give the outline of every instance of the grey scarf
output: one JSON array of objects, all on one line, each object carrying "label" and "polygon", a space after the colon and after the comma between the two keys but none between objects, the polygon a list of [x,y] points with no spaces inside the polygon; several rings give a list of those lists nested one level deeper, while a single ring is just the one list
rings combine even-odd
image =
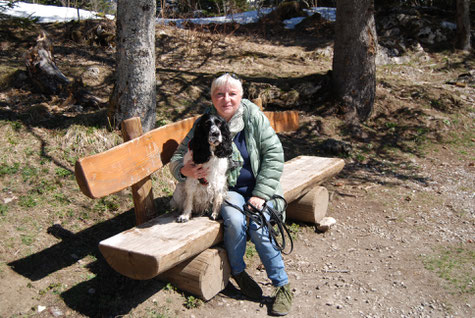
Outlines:
[{"label": "grey scarf", "polygon": [[239,107],[228,123],[232,137],[234,138],[235,135],[244,129],[244,118],[243,120],[244,108],[242,104],[242,102]]}]

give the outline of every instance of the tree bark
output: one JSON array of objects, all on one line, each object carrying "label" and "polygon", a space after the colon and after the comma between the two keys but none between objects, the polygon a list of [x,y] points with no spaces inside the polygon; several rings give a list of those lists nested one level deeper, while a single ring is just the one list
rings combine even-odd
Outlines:
[{"label": "tree bark", "polygon": [[133,117],[140,117],[144,133],[154,128],[156,119],[156,89],[155,66],[155,18],[156,4],[154,0],[119,0],[117,8],[116,43],[117,52],[116,56],[117,66],[115,75],[116,80],[113,92],[109,102],[109,117],[112,126],[118,129],[123,120]]},{"label": "tree bark", "polygon": [[462,50],[471,51],[471,35],[470,30],[471,32],[470,23],[470,0],[457,0],[456,4],[457,6],[457,30],[455,48]]},{"label": "tree bark", "polygon": [[333,87],[337,99],[341,100],[345,108],[346,106],[350,108],[344,111],[352,113],[361,121],[366,120],[372,114],[376,88],[376,70],[375,59],[377,51],[377,39],[374,16],[374,0],[339,0],[337,3],[334,52],[332,77]]}]

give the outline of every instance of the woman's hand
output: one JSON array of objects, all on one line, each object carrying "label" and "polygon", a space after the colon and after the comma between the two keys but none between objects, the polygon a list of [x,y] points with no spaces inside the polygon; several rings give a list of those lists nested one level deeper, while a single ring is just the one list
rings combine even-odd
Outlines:
[{"label": "woman's hand", "polygon": [[197,179],[205,178],[208,174],[208,169],[204,168],[202,164],[198,164],[198,165],[191,161],[189,161],[181,168],[180,172],[183,176],[192,178]]},{"label": "woman's hand", "polygon": [[250,198],[248,202],[260,210],[262,210],[263,206],[265,202],[265,200],[259,197],[256,197],[254,196]]}]

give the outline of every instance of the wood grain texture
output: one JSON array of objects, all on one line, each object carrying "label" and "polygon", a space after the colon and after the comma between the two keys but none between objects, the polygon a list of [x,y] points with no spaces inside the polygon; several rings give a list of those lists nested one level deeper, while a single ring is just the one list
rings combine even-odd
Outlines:
[{"label": "wood grain texture", "polygon": [[269,119],[270,123],[274,130],[278,133],[283,132],[287,132],[296,131],[299,127],[299,117],[297,111],[273,112],[269,112],[265,111],[264,113],[267,117]]},{"label": "wood grain texture", "polygon": [[99,249],[111,267],[121,274],[134,279],[149,279],[200,253],[206,249],[220,242],[223,234],[221,223],[211,220],[207,217],[196,217],[185,223],[176,223],[176,215],[168,215],[155,218],[141,225],[120,233],[99,243]]},{"label": "wood grain texture", "polygon": [[98,154],[79,159],[76,163],[75,170],[76,179],[81,190],[85,195],[91,198],[99,198],[122,190],[135,184],[151,174],[168,162],[176,148],[186,135],[191,128],[196,118],[194,117],[161,127],[151,131],[137,138],[131,140]]},{"label": "wood grain texture", "polygon": [[315,224],[319,223],[322,218],[325,217],[327,210],[328,206],[329,198],[328,190],[324,187],[320,186],[316,186],[308,192],[301,197],[294,201],[289,204],[287,210],[287,218],[290,219],[310,223]]},{"label": "wood grain texture", "polygon": [[309,191],[315,186],[337,174],[344,168],[344,160],[339,158],[330,158],[310,156],[299,156],[285,163],[283,173],[281,179],[281,184],[284,191],[284,197],[289,203],[297,199]]},{"label": "wood grain texture", "polygon": [[[102,153],[79,159],[76,163],[75,172],[77,182],[82,192],[90,198],[99,198],[120,191],[137,183],[157,170],[168,162],[178,146],[192,127],[197,117],[193,117],[181,121],[160,127]],[[277,132],[292,131],[298,129],[298,113],[293,111],[285,112],[265,112]]]},{"label": "wood grain texture", "polygon": [[[151,176],[147,176],[132,186],[131,187],[134,205],[134,210],[136,221],[136,225],[139,225],[151,219],[156,216],[156,212],[153,195]],[[123,121],[121,125],[122,135],[125,142],[139,137],[143,135],[143,131],[140,119],[141,118],[135,117]]]}]

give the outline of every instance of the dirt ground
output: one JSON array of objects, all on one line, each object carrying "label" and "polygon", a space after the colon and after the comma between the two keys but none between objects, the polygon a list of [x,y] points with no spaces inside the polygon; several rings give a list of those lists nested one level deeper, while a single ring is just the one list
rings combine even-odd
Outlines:
[{"label": "dirt ground", "polygon": [[[209,103],[208,86],[215,73],[230,70],[242,77],[248,98],[262,96],[267,110],[295,109],[300,112],[301,130],[280,135],[288,160],[300,154],[343,157],[346,164],[342,173],[324,184],[331,193],[328,214],[338,222],[326,233],[318,233],[314,225],[288,222],[295,236],[295,251],[284,258],[295,296],[291,317],[475,317],[475,215],[474,54],[451,51],[451,38],[439,45],[422,45],[422,49],[406,49],[404,63],[378,64],[377,95],[373,115],[356,132],[346,124],[344,115],[329,99],[328,73],[332,62],[332,26],[320,21],[301,30],[272,32],[260,25],[236,28],[232,25],[196,30],[157,26],[157,125],[192,116]],[[87,107],[66,96],[46,96],[37,92],[25,76],[22,55],[34,42],[39,26],[18,20],[2,22],[1,40],[0,141],[0,317],[267,317],[273,289],[251,245],[246,252],[249,273],[256,278],[267,296],[262,303],[252,302],[241,295],[233,281],[209,302],[203,302],[159,280],[135,281],[115,273],[104,260],[96,247],[99,241],[133,226],[134,219],[129,190],[98,200],[90,200],[80,193],[73,175],[75,161],[81,157],[105,150],[120,142],[119,132],[108,130],[104,107],[112,88],[115,49],[108,43],[96,43],[87,31],[97,26],[60,24],[43,25],[52,36],[58,67],[71,79],[82,79],[82,85],[103,102],[99,108]],[[154,191],[162,213],[166,211],[174,183],[165,169],[154,176]],[[337,149],[325,147],[331,138],[343,146]],[[73,40],[74,29],[84,33],[82,41]],[[389,43],[390,38],[381,35],[381,42]]]}]

